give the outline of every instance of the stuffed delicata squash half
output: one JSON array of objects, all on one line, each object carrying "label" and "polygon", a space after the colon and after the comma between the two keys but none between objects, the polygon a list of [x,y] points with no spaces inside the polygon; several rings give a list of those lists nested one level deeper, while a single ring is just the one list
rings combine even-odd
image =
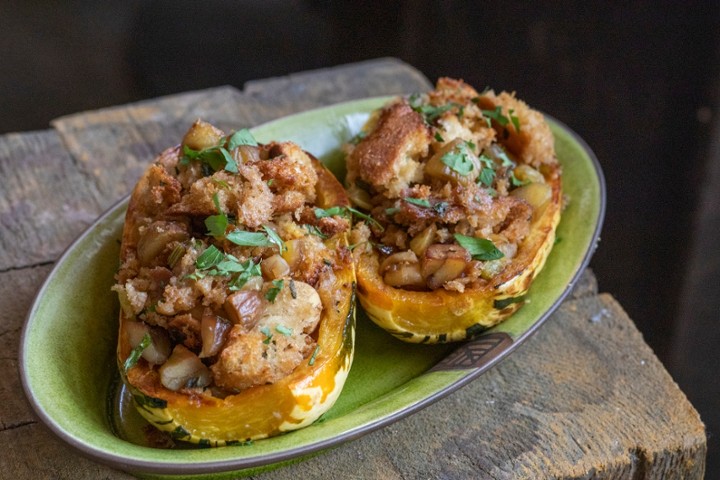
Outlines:
[{"label": "stuffed delicata squash half", "polygon": [[180,146],[164,151],[146,171],[131,195],[122,237],[121,264],[113,289],[118,293],[121,307],[117,358],[122,378],[130,390],[140,413],[157,428],[171,433],[173,438],[206,446],[222,446],[270,436],[309,425],[332,406],[339,395],[352,362],[354,338],[354,267],[347,241],[349,221],[341,216],[326,215],[319,219],[315,212],[349,205],[343,187],[321,163],[292,143],[257,144],[246,129],[227,136],[211,125],[198,120],[185,135]]},{"label": "stuffed delicata squash half", "polygon": [[552,247],[561,210],[561,170],[555,154],[553,136],[543,116],[509,93],[479,92],[463,82],[442,77],[433,92],[397,99],[373,114],[361,133],[347,145],[347,190],[354,205],[368,213],[372,220],[359,223],[352,233],[358,281],[358,298],[372,320],[397,337],[408,342],[446,342],[467,339],[507,318],[522,305],[524,295],[543,265]]}]

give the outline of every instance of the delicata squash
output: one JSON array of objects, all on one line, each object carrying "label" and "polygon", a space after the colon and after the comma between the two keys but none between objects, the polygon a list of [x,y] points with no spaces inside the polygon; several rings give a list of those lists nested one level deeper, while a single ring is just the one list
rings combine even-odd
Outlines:
[{"label": "delicata squash", "polygon": [[553,245],[561,211],[561,170],[555,154],[553,136],[543,116],[510,93],[479,92],[461,81],[441,77],[433,92],[396,99],[373,114],[359,135],[347,145],[347,173],[346,184],[351,201],[373,219],[357,224],[352,233],[358,283],[358,298],[372,321],[404,341],[429,343],[457,341],[471,337],[505,319],[522,306],[523,296],[542,267]]},{"label": "delicata squash", "polygon": [[341,185],[321,163],[292,143],[257,144],[246,129],[229,135],[200,120],[185,135],[180,146],[164,151],[146,171],[131,194],[122,237],[121,264],[113,289],[118,293],[121,307],[117,358],[122,378],[132,394],[139,412],[155,426],[177,439],[207,446],[229,445],[270,436],[309,425],[334,404],[344,384],[353,358],[355,280],[352,256],[347,243],[349,220],[341,213],[349,203]]}]

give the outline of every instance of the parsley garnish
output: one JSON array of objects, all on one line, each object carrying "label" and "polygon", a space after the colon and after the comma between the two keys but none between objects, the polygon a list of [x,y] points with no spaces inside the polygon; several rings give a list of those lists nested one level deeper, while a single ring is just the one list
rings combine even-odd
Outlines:
[{"label": "parsley garnish", "polygon": [[184,144],[183,149],[184,156],[181,158],[180,163],[185,165],[189,164],[191,160],[197,160],[208,166],[215,172],[224,169],[229,172],[234,173],[238,173],[237,164],[230,154],[227,149],[221,146],[215,146],[200,150],[194,150]]},{"label": "parsley garnish", "polygon": [[436,141],[440,142],[444,142],[444,139],[439,132],[435,132],[434,137]]},{"label": "parsley garnish", "polygon": [[465,144],[462,145],[445,154],[441,158],[442,162],[454,171],[463,176],[469,175],[473,170],[475,166],[471,160]]},{"label": "parsley garnish", "polygon": [[514,115],[514,110],[510,109],[508,113],[509,113],[510,120],[511,122],[515,128],[516,132],[520,133],[520,124],[519,119],[518,117]]},{"label": "parsley garnish", "polygon": [[241,230],[238,229],[233,231],[226,235],[226,239],[235,244],[241,246],[264,247],[272,245],[266,234],[262,232],[253,232]]},{"label": "parsley garnish", "polygon": [[431,206],[430,202],[426,199],[422,199],[409,197],[405,197],[404,200],[405,201],[414,205],[427,208],[431,208]]},{"label": "parsley garnish", "polygon": [[261,269],[259,262],[256,264],[252,259],[248,259],[248,260],[242,263],[241,265],[243,269],[238,276],[233,279],[229,284],[228,288],[232,291],[236,291],[241,289],[247,282],[251,278],[255,276],[262,276]]},{"label": "parsley garnish", "polygon": [[230,136],[227,141],[227,149],[231,151],[240,146],[245,145],[254,146],[258,146],[257,141],[248,129],[241,129]]},{"label": "parsley garnish", "polygon": [[426,123],[430,124],[444,113],[459,105],[453,102],[440,106],[436,106],[422,103],[422,98],[417,94],[413,94],[408,98],[408,103],[412,109],[422,115]]},{"label": "parsley garnish", "polygon": [[289,328],[283,325],[276,325],[275,330],[279,333],[283,335],[288,336],[292,335],[292,329]]},{"label": "parsley garnish", "polygon": [[317,345],[313,352],[309,360],[308,364],[309,366],[313,366],[315,362],[317,355],[321,346]]},{"label": "parsley garnish", "polygon": [[488,118],[488,127],[491,127],[490,119],[495,120],[499,124],[504,127],[508,124],[510,120],[502,113],[502,106],[498,106],[493,110],[481,110],[483,115]]},{"label": "parsley garnish", "polygon": [[284,280],[280,279],[272,280],[272,287],[265,293],[265,298],[272,303],[274,303],[275,299],[282,289],[284,284]]},{"label": "parsley garnish", "polygon": [[323,233],[317,226],[308,224],[305,224],[304,227],[308,232],[308,233],[319,237],[322,239],[326,239],[329,237]]},{"label": "parsley garnish", "polygon": [[142,354],[145,349],[149,347],[152,343],[151,337],[149,333],[145,333],[145,334],[140,342],[137,346],[133,348],[129,355],[124,364],[124,371],[127,373],[132,367],[136,365]]},{"label": "parsley garnish", "polygon": [[388,216],[393,216],[397,213],[398,213],[400,209],[397,207],[390,207],[385,210],[385,214]]},{"label": "parsley garnish", "polygon": [[269,241],[273,244],[277,245],[279,249],[279,253],[282,254],[287,248],[283,240],[274,230],[267,226],[263,224],[263,228],[268,236]]},{"label": "parsley garnish", "polygon": [[[204,174],[208,175],[223,169],[232,173],[238,173],[238,168],[236,163],[230,152],[239,146],[246,145],[257,146],[258,144],[250,132],[246,129],[242,129],[227,137],[223,137],[218,145],[199,150],[195,150],[185,145],[183,147],[183,156],[179,162],[185,166],[194,160],[202,162]],[[207,165],[212,171],[204,170]]]},{"label": "parsley garnish", "polygon": [[323,218],[331,216],[346,216],[350,214],[354,215],[362,219],[374,224],[382,230],[384,230],[384,227],[372,217],[352,207],[335,206],[328,209],[324,209],[317,207],[314,210],[316,218]]},{"label": "parsley garnish", "polygon": [[221,262],[224,258],[224,254],[218,248],[211,244],[196,260],[196,267],[203,270],[208,269],[215,266]]},{"label": "parsley garnish", "polygon": [[491,187],[495,178],[495,170],[492,168],[484,167],[481,171],[479,176],[478,181],[487,187]]},{"label": "parsley garnish", "polygon": [[230,281],[229,286],[230,290],[239,290],[252,276],[261,276],[261,272],[260,265],[255,263],[251,258],[241,263],[234,255],[225,254],[216,247],[211,245],[196,259],[196,268],[199,270],[187,277],[197,280],[207,275],[218,276],[231,276],[234,274],[239,274]]},{"label": "parsley garnish", "polygon": [[266,337],[263,341],[264,344],[269,344],[270,340],[271,340],[273,335],[270,330],[268,326],[264,326],[260,328],[261,333]]},{"label": "parsley garnish", "polygon": [[274,245],[278,246],[280,253],[285,251],[286,247],[281,237],[271,228],[265,225],[263,225],[264,232],[253,232],[237,229],[227,234],[225,238],[229,241],[239,246],[266,247]]},{"label": "parsley garnish", "polygon": [[496,260],[504,257],[504,255],[490,240],[462,235],[456,233],[454,236],[459,245],[466,249],[469,252],[473,259],[484,261]]},{"label": "parsley garnish", "polygon": [[210,235],[216,238],[222,238],[225,234],[228,223],[228,217],[223,213],[219,202],[218,193],[216,192],[213,196],[213,201],[216,207],[218,214],[206,218],[204,223]]}]

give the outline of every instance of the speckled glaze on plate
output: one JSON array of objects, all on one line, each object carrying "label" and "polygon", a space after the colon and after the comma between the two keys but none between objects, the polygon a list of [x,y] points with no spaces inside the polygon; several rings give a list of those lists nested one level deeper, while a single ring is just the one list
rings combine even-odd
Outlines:
[{"label": "speckled glaze on plate", "polygon": [[[127,199],[114,206],[77,239],[60,258],[37,295],[24,326],[20,349],[20,368],[24,390],[34,410],[56,435],[94,460],[143,476],[175,477],[198,475],[204,478],[229,478],[274,468],[373,431],[421,409],[471,381],[513,351],[545,321],[567,295],[587,265],[597,243],[605,209],[605,186],[601,169],[593,153],[579,137],[560,122],[548,117],[556,142],[556,150],[563,168],[563,192],[569,200],[557,231],[558,240],[543,269],[531,287],[526,305],[508,320],[478,336],[474,341],[453,345],[417,345],[400,342],[373,325],[358,309],[355,360],[346,384],[335,406],[313,425],[294,432],[246,445],[211,449],[162,450],[130,442],[112,421],[116,372],[115,353],[118,310],[117,298],[110,290],[118,264],[119,244]],[[293,140],[325,162],[338,176],[344,175],[343,160],[338,148],[358,131],[372,110],[382,105],[388,98],[373,98],[335,105],[287,117],[252,129],[258,141]]]}]

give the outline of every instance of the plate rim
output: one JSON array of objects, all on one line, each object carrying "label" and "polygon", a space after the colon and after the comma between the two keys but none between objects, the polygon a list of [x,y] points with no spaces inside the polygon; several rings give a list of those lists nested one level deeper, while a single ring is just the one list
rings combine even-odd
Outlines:
[{"label": "plate rim", "polygon": [[[416,413],[468,384],[503,360],[536,332],[557,309],[572,291],[587,267],[598,245],[606,211],[607,194],[605,177],[598,158],[583,138],[563,122],[552,116],[542,112],[549,121],[555,124],[580,146],[589,159],[598,183],[599,203],[597,217],[589,245],[566,287],[550,306],[524,331],[513,339],[512,343],[478,368],[471,368],[441,389],[396,412],[388,414],[376,420],[362,424],[321,440],[282,450],[252,457],[236,458],[189,463],[178,463],[174,461],[150,461],[113,453],[88,443],[64,430],[36,400],[27,374],[28,344],[32,322],[49,287],[68,258],[82,242],[111,217],[118,214],[129,201],[130,194],[123,197],[110,206],[66,247],[55,263],[35,295],[23,324],[18,355],[20,376],[23,392],[35,413],[55,435],[87,458],[125,471],[158,474],[206,474],[239,471],[261,467],[269,467],[274,464],[307,456],[358,438]],[[298,116],[317,114],[325,110],[329,111],[350,108],[355,105],[391,99],[397,96],[377,96],[347,101],[298,112],[252,127],[251,130],[268,127]],[[464,342],[456,348],[449,350],[449,355],[469,342]],[[432,372],[428,370],[408,381],[419,378]],[[118,437],[118,441],[125,441]]]}]

